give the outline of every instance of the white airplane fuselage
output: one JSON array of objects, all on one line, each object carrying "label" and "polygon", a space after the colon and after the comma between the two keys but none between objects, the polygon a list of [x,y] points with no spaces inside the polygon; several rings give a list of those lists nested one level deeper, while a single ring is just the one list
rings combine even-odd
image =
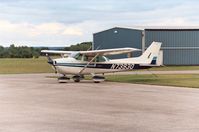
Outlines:
[{"label": "white airplane fuselage", "polygon": [[127,71],[135,69],[149,68],[152,66],[148,65],[142,65],[134,63],[130,63],[130,59],[123,59],[109,60],[102,62],[93,62],[89,64],[88,63],[90,62],[86,61],[76,60],[75,58],[69,57],[67,58],[54,59],[53,62],[55,69],[58,73],[63,74],[68,74],[77,75],[82,71],[81,75],[82,74],[90,74],[95,73],[93,74],[109,73],[114,72]]}]

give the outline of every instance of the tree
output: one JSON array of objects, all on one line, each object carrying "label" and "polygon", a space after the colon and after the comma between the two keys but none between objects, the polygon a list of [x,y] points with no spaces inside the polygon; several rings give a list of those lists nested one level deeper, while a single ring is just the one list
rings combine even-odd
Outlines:
[{"label": "tree", "polygon": [[71,45],[70,47],[65,47],[64,50],[67,51],[82,51],[91,50],[92,44],[92,42],[85,42],[81,43],[79,45],[79,43],[75,45]]},{"label": "tree", "polygon": [[0,58],[3,58],[4,56],[4,47],[2,46],[0,46]]},{"label": "tree", "polygon": [[31,51],[32,51],[33,58],[39,58],[41,50],[41,48],[35,48],[31,47]]},{"label": "tree", "polygon": [[[41,50],[47,50],[50,48],[46,47],[36,48],[32,47],[22,46],[16,46],[13,44],[11,45],[9,46],[11,47],[6,48],[2,46],[0,46],[0,58],[38,58],[38,57],[43,54],[41,54]],[[84,43],[75,44],[77,45],[72,45],[69,47],[65,47],[64,50],[71,51],[80,51],[91,50],[92,42],[82,42]]]}]

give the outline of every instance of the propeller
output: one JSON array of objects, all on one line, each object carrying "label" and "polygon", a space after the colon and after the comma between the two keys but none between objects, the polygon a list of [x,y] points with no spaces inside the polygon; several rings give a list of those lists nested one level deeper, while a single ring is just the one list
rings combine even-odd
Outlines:
[{"label": "propeller", "polygon": [[52,59],[48,54],[46,54],[48,61],[48,63],[52,65],[54,69],[56,74],[57,74],[57,70],[55,66],[55,63]]}]

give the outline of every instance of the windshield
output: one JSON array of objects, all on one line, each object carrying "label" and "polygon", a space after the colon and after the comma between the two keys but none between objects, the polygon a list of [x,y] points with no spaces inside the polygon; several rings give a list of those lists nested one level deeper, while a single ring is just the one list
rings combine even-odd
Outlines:
[{"label": "windshield", "polygon": [[74,58],[78,60],[82,60],[82,57],[83,55],[79,53],[75,55]]},{"label": "windshield", "polygon": [[71,54],[70,57],[75,58],[76,55],[80,53],[77,52],[75,52]]}]

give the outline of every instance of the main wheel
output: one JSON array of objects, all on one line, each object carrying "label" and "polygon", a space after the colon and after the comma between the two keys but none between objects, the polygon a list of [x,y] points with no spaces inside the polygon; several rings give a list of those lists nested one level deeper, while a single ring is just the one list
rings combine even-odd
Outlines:
[{"label": "main wheel", "polygon": [[75,82],[80,82],[80,79],[79,78],[75,78],[74,81]]},{"label": "main wheel", "polygon": [[73,77],[74,82],[80,82],[81,78],[81,76],[76,75],[74,76]]},{"label": "main wheel", "polygon": [[94,83],[99,83],[105,81],[105,77],[101,76],[93,76],[93,79]]}]

